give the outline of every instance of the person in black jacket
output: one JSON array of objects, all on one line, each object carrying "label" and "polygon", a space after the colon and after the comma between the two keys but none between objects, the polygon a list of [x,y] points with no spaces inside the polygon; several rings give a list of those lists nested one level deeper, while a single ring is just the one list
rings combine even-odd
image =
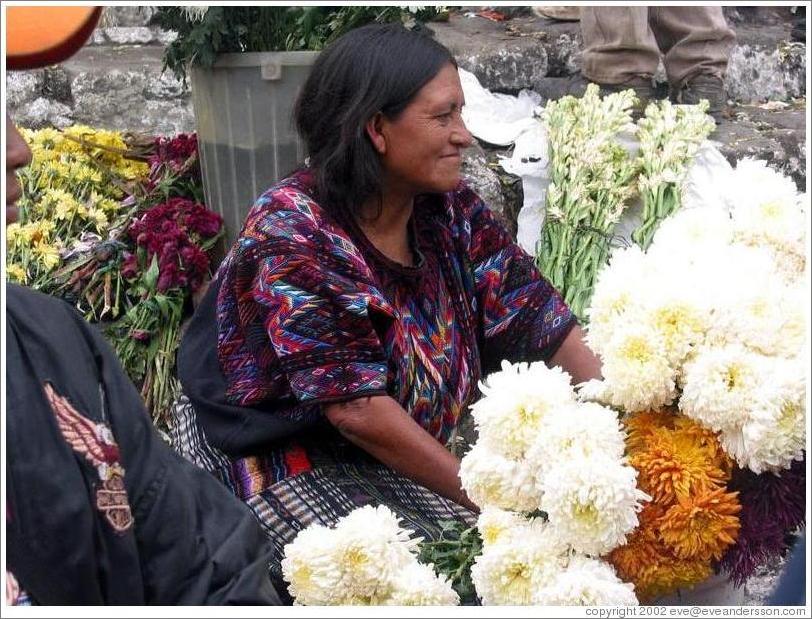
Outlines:
[{"label": "person in black jacket", "polygon": [[[157,435],[138,393],[125,374],[108,343],[65,302],[12,284],[6,285],[6,445],[5,576],[7,604],[89,605],[94,604],[280,604],[269,578],[270,545],[251,512],[216,479],[182,459]],[[64,59],[83,44],[98,19],[99,9],[88,7],[10,7],[6,18],[8,32],[33,26],[38,32],[32,39],[8,36],[8,68],[32,68]],[[15,170],[28,164],[32,154],[11,121],[6,119],[6,216],[12,222],[20,189]]]}]

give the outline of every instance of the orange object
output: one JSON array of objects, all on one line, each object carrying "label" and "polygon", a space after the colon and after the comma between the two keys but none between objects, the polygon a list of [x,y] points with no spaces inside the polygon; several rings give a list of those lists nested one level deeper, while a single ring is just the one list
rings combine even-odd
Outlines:
[{"label": "orange object", "polygon": [[79,6],[12,6],[6,8],[6,65],[8,70],[31,69],[58,63],[66,59],[83,46],[96,26],[103,7]]},{"label": "orange object", "polygon": [[491,9],[484,9],[477,12],[476,15],[482,17],[491,21],[498,22],[504,21],[507,19],[506,15],[498,11]]}]

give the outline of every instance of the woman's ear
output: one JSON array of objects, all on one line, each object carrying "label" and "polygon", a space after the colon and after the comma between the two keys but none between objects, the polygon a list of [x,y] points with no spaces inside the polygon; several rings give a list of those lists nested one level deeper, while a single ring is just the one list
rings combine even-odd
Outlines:
[{"label": "woman's ear", "polygon": [[367,121],[365,125],[366,132],[369,137],[372,144],[378,154],[383,156],[386,152],[386,139],[383,132],[383,126],[384,118],[382,113],[378,112]]}]

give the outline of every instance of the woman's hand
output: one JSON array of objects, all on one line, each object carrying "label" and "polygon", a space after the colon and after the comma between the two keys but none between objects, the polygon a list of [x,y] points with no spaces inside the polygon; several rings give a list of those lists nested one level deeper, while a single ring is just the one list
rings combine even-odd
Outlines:
[{"label": "woman's hand", "polygon": [[573,379],[573,384],[578,384],[589,380],[602,378],[601,363],[598,357],[588,348],[583,339],[583,332],[580,326],[576,325],[569,333],[553,356],[549,359],[549,366],[559,366],[570,374]]},{"label": "woman's hand", "polygon": [[327,418],[345,438],[397,472],[451,500],[476,512],[480,509],[468,498],[461,486],[459,475],[459,460],[448,451],[432,436],[416,423],[396,401],[387,395],[360,398],[344,402],[324,405],[323,409]]}]

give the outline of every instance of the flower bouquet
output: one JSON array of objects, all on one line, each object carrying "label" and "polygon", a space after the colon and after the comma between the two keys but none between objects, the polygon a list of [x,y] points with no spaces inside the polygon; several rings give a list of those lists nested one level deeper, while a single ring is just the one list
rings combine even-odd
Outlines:
[{"label": "flower bouquet", "polygon": [[8,226],[7,279],[69,300],[89,320],[101,324],[131,378],[139,387],[154,418],[161,422],[174,396],[174,355],[186,300],[202,283],[209,270],[209,252],[219,237],[222,225],[219,217],[199,204],[202,193],[195,136],[182,134],[171,138],[147,138],[75,125],[61,132],[51,129],[22,132],[33,151],[33,163],[20,174],[23,190],[20,222]]},{"label": "flower bouquet", "polygon": [[417,559],[417,547],[421,540],[411,538],[411,532],[402,528],[396,516],[385,506],[365,506],[340,519],[332,529],[322,525],[313,525],[302,531],[284,550],[284,558],[281,565],[284,577],[289,583],[289,591],[297,605],[454,605],[459,603],[459,599],[446,578],[435,573],[433,566],[419,563]]},{"label": "flower bouquet", "polygon": [[646,254],[636,247],[617,251],[597,282],[590,312],[587,342],[602,358],[604,381],[585,384],[579,395],[611,406],[625,414],[630,462],[639,472],[640,488],[653,497],[641,514],[642,524],[626,544],[609,556],[621,576],[635,583],[639,591],[650,597],[692,585],[721,570],[740,586],[761,563],[786,551],[788,534],[804,523],[806,420],[806,387],[804,351],[808,349],[804,284],[806,203],[789,180],[760,162],[744,159],[728,177],[725,203],[692,204],[664,221]]}]

